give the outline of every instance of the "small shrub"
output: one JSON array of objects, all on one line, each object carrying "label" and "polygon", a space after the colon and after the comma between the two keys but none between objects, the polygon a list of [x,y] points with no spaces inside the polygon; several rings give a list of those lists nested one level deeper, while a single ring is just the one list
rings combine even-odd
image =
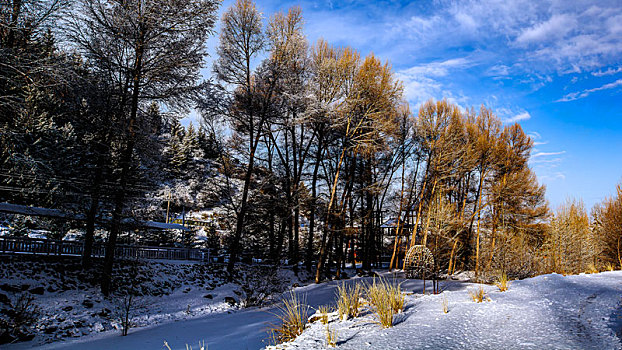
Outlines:
[{"label": "small shrub", "polygon": [[135,310],[134,299],[135,297],[131,294],[119,296],[115,310],[115,314],[121,325],[122,329],[122,336],[127,336],[130,328],[134,325],[133,320],[133,315]]},{"label": "small shrub", "polygon": [[40,311],[39,307],[34,302],[34,297],[29,294],[23,293],[16,300],[11,300],[8,308],[0,310],[0,345],[6,342],[23,341],[31,340],[34,336],[32,327],[37,321]]},{"label": "small shrub", "polygon": [[502,292],[508,291],[509,281],[508,277],[506,273],[502,273],[500,277],[498,278],[498,282],[495,284],[499,289]]},{"label": "small shrub", "polygon": [[337,330],[333,329],[332,331],[327,323],[326,326],[326,337],[327,347],[336,347],[337,339]]},{"label": "small shrub", "polygon": [[356,317],[359,315],[360,300],[362,295],[362,290],[361,285],[355,284],[349,287],[344,283],[338,287],[337,296],[337,308],[340,319],[346,319]]},{"label": "small shrub", "polygon": [[282,304],[278,306],[279,313],[276,315],[281,322],[281,326],[273,326],[270,331],[270,338],[275,343],[279,343],[291,341],[303,332],[304,329],[307,322],[307,315],[308,307],[304,299],[300,300],[296,293],[290,291],[289,298],[284,299]]},{"label": "small shrub", "polygon": [[446,296],[443,296],[442,303],[442,307],[443,313],[447,314],[449,310],[448,305],[448,300]]},{"label": "small shrub", "polygon": [[479,286],[477,289],[469,291],[469,294],[474,302],[480,303],[487,299],[487,297],[483,287]]},{"label": "small shrub", "polygon": [[242,283],[242,291],[245,293],[241,300],[242,307],[262,306],[276,294],[282,292],[285,288],[284,282],[279,277],[277,268],[259,268],[244,277],[244,283]]}]

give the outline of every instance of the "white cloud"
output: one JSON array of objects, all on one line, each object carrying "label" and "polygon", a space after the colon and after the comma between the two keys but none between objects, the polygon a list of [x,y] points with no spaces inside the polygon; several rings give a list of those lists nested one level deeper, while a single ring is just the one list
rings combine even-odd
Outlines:
[{"label": "white cloud", "polygon": [[[468,58],[456,58],[443,61],[437,61],[418,65],[398,71],[396,75],[404,84],[404,93],[407,100],[417,105],[431,98],[435,98],[439,99],[445,97],[450,98],[454,95],[449,91],[443,89],[443,85],[438,79],[449,75],[451,71],[465,69],[473,64]],[[454,99],[463,102],[464,98],[459,97]]]},{"label": "white cloud", "polygon": [[559,152],[538,152],[532,155],[531,154],[531,158],[535,158],[544,157],[555,155],[560,155],[565,153],[565,151],[561,151]]},{"label": "white cloud", "polygon": [[531,118],[531,115],[527,112],[526,111],[506,119],[504,119],[504,122],[509,124],[524,120],[527,120]]},{"label": "white cloud", "polygon": [[600,87],[589,89],[584,90],[580,92],[573,92],[566,95],[560,99],[555,102],[564,102],[573,101],[579,99],[584,98],[588,96],[592,93],[598,91],[612,89],[617,87],[622,86],[622,79],[618,79],[618,80],[604,85]]},{"label": "white cloud", "polygon": [[503,123],[507,124],[511,124],[513,123],[531,119],[531,114],[527,111],[522,108],[515,106],[510,106],[506,105],[500,106],[496,106],[496,101],[487,100],[484,104],[489,108],[491,108],[497,115],[501,119]]},{"label": "white cloud", "polygon": [[557,180],[564,180],[566,179],[566,175],[562,172],[554,172],[554,173],[543,175],[539,177],[541,181],[551,182]]},{"label": "white cloud", "polygon": [[533,132],[529,132],[528,135],[529,136],[533,139],[536,140],[538,140],[542,138],[541,134],[535,131],[531,131]]},{"label": "white cloud", "polygon": [[520,35],[516,38],[516,42],[520,44],[526,44],[537,43],[547,41],[551,41],[565,37],[570,32],[577,26],[577,20],[573,15],[565,14],[556,14],[546,21],[535,25],[529,28],[524,29]]},{"label": "white cloud", "polygon": [[454,15],[456,20],[461,26],[464,30],[473,31],[477,29],[478,25],[476,21],[468,14],[464,12],[459,12]]},{"label": "white cloud", "polygon": [[546,164],[548,168],[555,168],[562,162],[562,158],[545,159],[537,158],[536,159],[532,159],[531,162],[533,164]]},{"label": "white cloud", "polygon": [[595,72],[592,72],[592,75],[597,77],[601,77],[605,76],[612,75],[622,72],[622,67],[619,67],[615,69],[611,67],[604,71],[600,70]]},{"label": "white cloud", "polygon": [[510,69],[511,68],[506,65],[501,64],[499,65],[495,65],[491,67],[486,71],[486,75],[501,79],[502,78],[506,78],[510,73]]},{"label": "white cloud", "polygon": [[409,68],[401,71],[400,73],[407,76],[416,77],[442,77],[448,75],[450,69],[463,69],[469,67],[472,63],[466,58],[455,58],[443,61],[439,61],[415,66]]},{"label": "white cloud", "polygon": [[[566,153],[565,151],[553,152],[544,152],[534,149],[535,154],[530,155],[529,163],[537,174],[540,181],[544,181],[565,180],[565,174],[559,170],[564,158],[558,156]],[[541,142],[538,144],[544,144],[547,142]]]}]

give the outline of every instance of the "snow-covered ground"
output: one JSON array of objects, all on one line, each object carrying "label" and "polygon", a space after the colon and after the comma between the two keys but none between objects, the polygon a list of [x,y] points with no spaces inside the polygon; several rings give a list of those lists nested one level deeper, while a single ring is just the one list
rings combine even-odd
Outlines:
[{"label": "snow-covered ground", "polygon": [[[590,275],[566,276],[553,274],[512,282],[508,291],[502,293],[494,286],[483,285],[490,301],[475,303],[468,294],[468,290],[478,288],[475,284],[451,284],[443,293],[436,295],[414,294],[406,297],[405,313],[397,316],[397,323],[393,328],[383,329],[374,322],[373,315],[364,313],[362,317],[345,321],[335,320],[329,323],[331,330],[337,330],[337,348],[346,349],[599,349],[621,349],[620,332],[622,325],[622,271],[616,271]],[[326,327],[317,321],[308,327],[303,334],[291,343],[280,345],[278,349],[326,349]],[[402,285],[407,290],[420,290],[419,281],[408,281]],[[442,307],[444,298],[448,300],[449,312],[444,314]]]},{"label": "snow-covered ground", "polygon": [[[338,349],[443,349],[447,348],[470,349],[622,349],[619,332],[622,327],[622,270],[590,275],[566,276],[553,274],[512,282],[507,292],[499,292],[495,286],[483,285],[490,300],[482,303],[474,303],[467,292],[480,285],[455,281],[442,281],[443,293],[437,295],[421,294],[423,285],[420,280],[403,280],[402,289],[407,292],[405,312],[397,316],[396,326],[384,330],[376,323],[372,314],[364,310],[359,318],[344,321],[333,319],[329,324],[332,330],[336,330]],[[198,350],[198,342],[204,340],[209,350],[230,349],[260,349],[267,345],[267,331],[271,324],[277,324],[276,305],[259,308],[240,309],[217,304],[222,302],[222,294],[213,298],[212,309],[207,310],[202,291],[183,293],[183,289],[168,296],[161,296],[164,302],[156,303],[167,316],[157,316],[161,310],[150,310],[151,317],[141,322],[141,327],[132,329],[127,337],[121,337],[118,330],[94,332],[84,336],[47,344],[28,342],[6,346],[7,350],[32,348],[49,349],[91,349],[96,350],[163,349],[164,340],[174,349],[186,349],[186,343]],[[342,283],[370,282],[371,278],[353,278],[349,280],[307,285],[293,289],[306,298],[307,304],[313,308],[334,303],[336,288]],[[325,326],[318,321],[309,325],[303,334],[291,343],[278,345],[278,349],[326,349]],[[191,308],[192,314],[184,316],[180,306],[196,299],[204,299]],[[442,305],[444,298],[448,299],[449,313],[443,313]],[[233,286],[221,285],[224,294],[234,290]],[[392,278],[386,272],[384,278]]]},{"label": "snow-covered ground", "polygon": [[[134,326],[127,337],[120,339],[120,322],[122,297],[115,295],[109,298],[103,297],[99,291],[97,274],[99,269],[83,272],[77,260],[66,259],[59,261],[52,259],[44,261],[24,257],[0,261],[0,318],[5,310],[10,309],[8,302],[14,302],[22,295],[31,296],[38,309],[37,321],[34,325],[36,336],[32,341],[0,345],[1,349],[55,348],[61,346],[70,345],[78,349],[84,348],[81,342],[104,338],[108,338],[130,342],[136,338],[134,334],[163,324],[180,323],[201,319],[224,318],[228,315],[238,315],[237,311],[250,293],[243,283],[254,285],[254,294],[267,287],[257,277],[270,278],[264,267],[246,267],[237,272],[233,282],[227,282],[224,266],[178,261],[160,261],[140,262],[133,266],[117,264],[115,280],[126,285],[136,282],[140,296],[133,298],[132,322]],[[283,290],[300,281],[291,270],[281,269],[277,273],[278,284],[267,286]],[[161,349],[165,337],[153,337],[154,345],[146,348]],[[130,348],[141,349],[146,347],[140,346]]]}]

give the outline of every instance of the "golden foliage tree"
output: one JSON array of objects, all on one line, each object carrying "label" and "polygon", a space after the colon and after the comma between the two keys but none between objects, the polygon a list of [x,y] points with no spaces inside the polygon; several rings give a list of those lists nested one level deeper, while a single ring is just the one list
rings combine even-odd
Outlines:
[{"label": "golden foliage tree", "polygon": [[592,214],[594,218],[594,233],[601,264],[609,264],[616,265],[622,268],[622,183],[616,186],[616,195],[606,199],[601,203],[596,205],[593,210]]}]

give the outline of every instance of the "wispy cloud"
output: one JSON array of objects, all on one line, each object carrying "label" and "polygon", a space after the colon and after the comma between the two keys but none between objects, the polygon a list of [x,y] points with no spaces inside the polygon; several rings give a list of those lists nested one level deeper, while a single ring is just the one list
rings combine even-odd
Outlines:
[{"label": "wispy cloud", "polygon": [[538,152],[532,155],[531,156],[532,159],[535,158],[550,156],[556,155],[560,155],[565,153],[565,151],[560,151],[558,152]]},{"label": "wispy cloud", "polygon": [[434,97],[438,99],[445,97],[451,98],[454,94],[450,91],[443,89],[443,83],[438,79],[448,76],[453,70],[462,70],[474,64],[467,57],[462,57],[439,61],[434,61],[417,65],[398,71],[397,76],[404,83],[406,99],[416,105]]},{"label": "wispy cloud", "polygon": [[[534,149],[535,153],[531,155],[529,162],[538,175],[539,180],[542,182],[551,182],[557,180],[565,180],[565,173],[559,169],[563,162],[563,157],[560,156],[566,153],[566,151],[549,152],[545,152]],[[547,142],[538,142],[538,144],[544,144]],[[536,135],[540,135],[536,133]]]},{"label": "wispy cloud", "polygon": [[496,79],[500,79],[509,78],[510,72],[510,67],[506,65],[500,64],[499,65],[495,65],[486,70],[485,74],[492,77]]},{"label": "wispy cloud", "polygon": [[575,28],[577,24],[577,20],[575,16],[568,14],[554,14],[551,18],[544,22],[539,23],[531,27],[524,29],[516,39],[516,43],[523,45],[535,43],[539,43],[545,41],[553,41],[564,37]]},{"label": "wispy cloud", "polygon": [[527,120],[531,118],[531,116],[529,113],[525,111],[526,112],[521,113],[509,118],[505,119],[504,118],[504,122],[509,124],[524,120]]},{"label": "wispy cloud", "polygon": [[420,76],[427,77],[442,77],[448,75],[450,69],[463,69],[472,65],[471,61],[466,58],[463,57],[450,59],[444,61],[440,61],[432,62],[411,67],[404,70],[400,71],[401,74],[409,76],[420,77]]},{"label": "wispy cloud", "polygon": [[542,138],[541,134],[535,131],[532,131],[528,133],[528,137],[529,136],[534,140],[538,140]]},{"label": "wispy cloud", "polygon": [[[350,45],[360,50],[363,55],[372,51],[382,59],[391,61],[400,73],[409,95],[418,102],[421,96],[438,97],[438,93],[444,91],[456,92],[457,79],[469,80],[469,76],[487,76],[495,83],[504,86],[520,83],[534,91],[552,83],[550,77],[568,74],[585,73],[596,76],[616,74],[609,67],[618,67],[622,57],[622,8],[618,0],[576,2],[552,0],[516,0],[510,1],[484,0],[397,2],[338,2],[301,0],[306,22],[306,30],[311,44],[321,37],[337,45]],[[283,0],[266,0],[267,13],[287,5]],[[456,52],[462,52],[463,58],[441,59],[456,56]],[[412,67],[413,62],[425,62]],[[475,100],[479,97],[467,91]]]},{"label": "wispy cloud", "polygon": [[559,99],[554,102],[564,102],[573,101],[579,99],[584,98],[590,95],[591,93],[604,90],[613,89],[617,87],[622,86],[622,78],[615,81],[601,86],[596,88],[588,89],[578,92],[573,92],[566,95],[560,99]]},{"label": "wispy cloud", "polygon": [[595,72],[592,72],[592,75],[597,77],[601,77],[605,76],[612,75],[622,72],[622,67],[619,67],[615,69],[611,67],[604,71],[600,70]]},{"label": "wispy cloud", "polygon": [[553,173],[540,176],[540,180],[542,181],[546,181],[548,182],[558,180],[564,180],[566,179],[566,175],[562,172],[555,172]]},{"label": "wispy cloud", "polygon": [[545,164],[550,168],[555,168],[561,163],[563,159],[561,158],[554,158],[550,159],[542,158],[535,158],[537,159],[532,159],[531,162],[533,164]]}]

